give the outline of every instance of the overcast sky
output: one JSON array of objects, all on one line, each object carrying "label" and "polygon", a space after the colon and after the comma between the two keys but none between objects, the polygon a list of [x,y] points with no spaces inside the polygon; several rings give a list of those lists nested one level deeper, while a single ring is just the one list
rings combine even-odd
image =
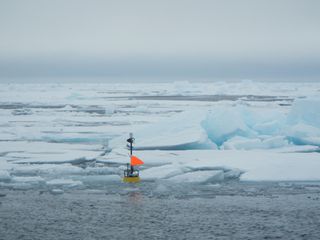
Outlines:
[{"label": "overcast sky", "polygon": [[203,79],[283,79],[320,80],[320,0],[314,0],[184,0],[126,0],[27,0],[0,0],[0,78],[5,79],[55,78],[108,77],[173,79],[178,78]]}]

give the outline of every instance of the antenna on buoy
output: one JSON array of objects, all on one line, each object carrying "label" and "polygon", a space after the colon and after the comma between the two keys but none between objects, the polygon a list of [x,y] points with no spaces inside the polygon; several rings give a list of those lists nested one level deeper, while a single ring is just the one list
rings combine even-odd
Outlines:
[{"label": "antenna on buoy", "polygon": [[132,156],[133,144],[134,140],[135,140],[133,136],[133,133],[129,133],[129,138],[127,140],[128,143],[130,143],[130,156]]},{"label": "antenna on buoy", "polygon": [[133,155],[133,144],[135,139],[134,138],[132,133],[130,133],[128,138],[127,141],[129,143],[130,157],[130,163],[131,164],[127,163],[127,168],[128,169],[124,170],[124,174],[123,181],[126,182],[131,183],[135,183],[140,181],[139,172],[139,170],[134,168],[136,167],[135,166],[144,164],[144,162],[140,159],[137,157]]}]

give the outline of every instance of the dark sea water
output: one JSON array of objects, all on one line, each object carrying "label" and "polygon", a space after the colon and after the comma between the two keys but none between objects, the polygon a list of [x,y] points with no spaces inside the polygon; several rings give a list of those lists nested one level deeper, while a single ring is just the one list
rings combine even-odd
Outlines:
[{"label": "dark sea water", "polygon": [[193,186],[184,186],[180,185],[172,186],[165,183],[146,183],[135,185],[129,185],[125,184],[92,190],[70,190],[63,193],[38,190],[16,191],[5,189],[0,190],[0,239],[8,240],[15,239],[319,239],[320,233],[320,183],[250,183],[236,182],[221,185]]}]

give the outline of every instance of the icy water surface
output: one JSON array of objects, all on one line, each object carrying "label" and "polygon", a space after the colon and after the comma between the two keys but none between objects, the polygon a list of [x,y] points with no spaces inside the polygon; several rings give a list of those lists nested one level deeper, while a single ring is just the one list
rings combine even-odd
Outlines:
[{"label": "icy water surface", "polygon": [[[1,84],[0,97],[0,239],[211,239],[320,239],[320,184],[300,181],[319,180],[320,165],[320,116],[318,111],[320,102],[320,83],[309,84],[287,83],[271,84],[246,81],[237,83],[214,83],[192,84],[185,83],[165,84],[17,84]],[[124,168],[129,159],[126,141],[129,132],[133,132],[135,138],[134,153],[146,162],[140,169],[142,183],[134,185],[120,183]],[[275,181],[297,181],[279,183]]]},{"label": "icy water surface", "polygon": [[2,189],[0,193],[0,239],[150,239],[319,239],[320,229],[320,185],[316,183],[249,183],[235,182],[218,185],[197,186],[169,185],[165,183],[144,183],[136,185],[120,184],[116,186],[108,186],[104,189],[88,190],[71,190],[65,193],[29,190],[30,191],[13,191]]}]

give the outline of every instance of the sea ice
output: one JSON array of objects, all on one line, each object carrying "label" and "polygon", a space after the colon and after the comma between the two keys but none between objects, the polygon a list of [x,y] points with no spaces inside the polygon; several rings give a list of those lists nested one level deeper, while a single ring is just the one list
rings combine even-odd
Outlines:
[{"label": "sea ice", "polygon": [[224,142],[220,149],[224,149],[226,150],[235,149],[243,150],[262,149],[267,149],[284,147],[288,145],[288,143],[287,139],[283,136],[271,137],[265,138],[267,139],[251,138],[247,138],[239,136],[236,136]]},{"label": "sea ice", "polygon": [[14,183],[23,183],[36,184],[34,185],[40,184],[45,182],[45,181],[42,177],[36,176],[32,176],[34,177],[14,177],[10,180]]},{"label": "sea ice", "polygon": [[148,169],[141,171],[141,176],[143,176],[143,180],[147,180],[166,179],[172,177],[182,174],[186,171],[188,170],[184,165],[178,164],[167,164],[167,165],[156,167],[152,167]]},{"label": "sea ice", "polygon": [[11,177],[9,173],[7,172],[9,171],[0,170],[0,182],[7,182],[11,180]]},{"label": "sea ice", "polygon": [[190,172],[179,175],[169,178],[169,180],[174,182],[181,183],[211,183],[220,182],[224,180],[224,171],[214,170],[212,171],[198,171]]},{"label": "sea ice", "polygon": [[[134,137],[140,140],[135,143],[134,148],[137,150],[172,150],[195,149],[208,148],[215,149],[216,145],[209,140],[205,131],[199,124],[206,114],[204,111],[199,111],[195,110],[179,114],[164,121],[159,122],[135,131]],[[112,148],[121,146],[126,136],[122,136],[111,141],[109,146]]]},{"label": "sea ice", "polygon": [[320,124],[320,99],[318,94],[318,97],[307,98],[303,99],[296,99],[293,104],[290,112],[288,116],[288,123],[292,124],[303,123],[319,128]]},{"label": "sea ice", "polygon": [[213,182],[217,172],[224,180],[237,179],[250,181],[273,180],[319,180],[320,112],[319,83],[306,84],[292,83],[277,83],[271,84],[246,81],[234,83],[188,83],[184,82],[155,84],[35,84],[27,85],[11,84],[1,85],[0,104],[0,185],[20,189],[28,189],[38,185],[54,188],[63,189],[69,186],[101,186],[120,179],[125,164],[129,162],[129,156],[126,141],[129,132],[133,132],[136,139],[134,146],[134,153],[145,161],[145,165],[140,167],[142,179],[152,181],[157,180],[195,182]]},{"label": "sea ice", "polygon": [[73,179],[77,180],[83,183],[84,184],[92,186],[104,186],[112,182],[121,182],[121,177],[118,175],[113,174],[110,174],[106,175],[90,175],[74,176]]},{"label": "sea ice", "polygon": [[51,187],[69,188],[71,188],[78,187],[83,185],[81,181],[78,181],[70,179],[52,179],[54,180],[47,181],[46,184]]}]

